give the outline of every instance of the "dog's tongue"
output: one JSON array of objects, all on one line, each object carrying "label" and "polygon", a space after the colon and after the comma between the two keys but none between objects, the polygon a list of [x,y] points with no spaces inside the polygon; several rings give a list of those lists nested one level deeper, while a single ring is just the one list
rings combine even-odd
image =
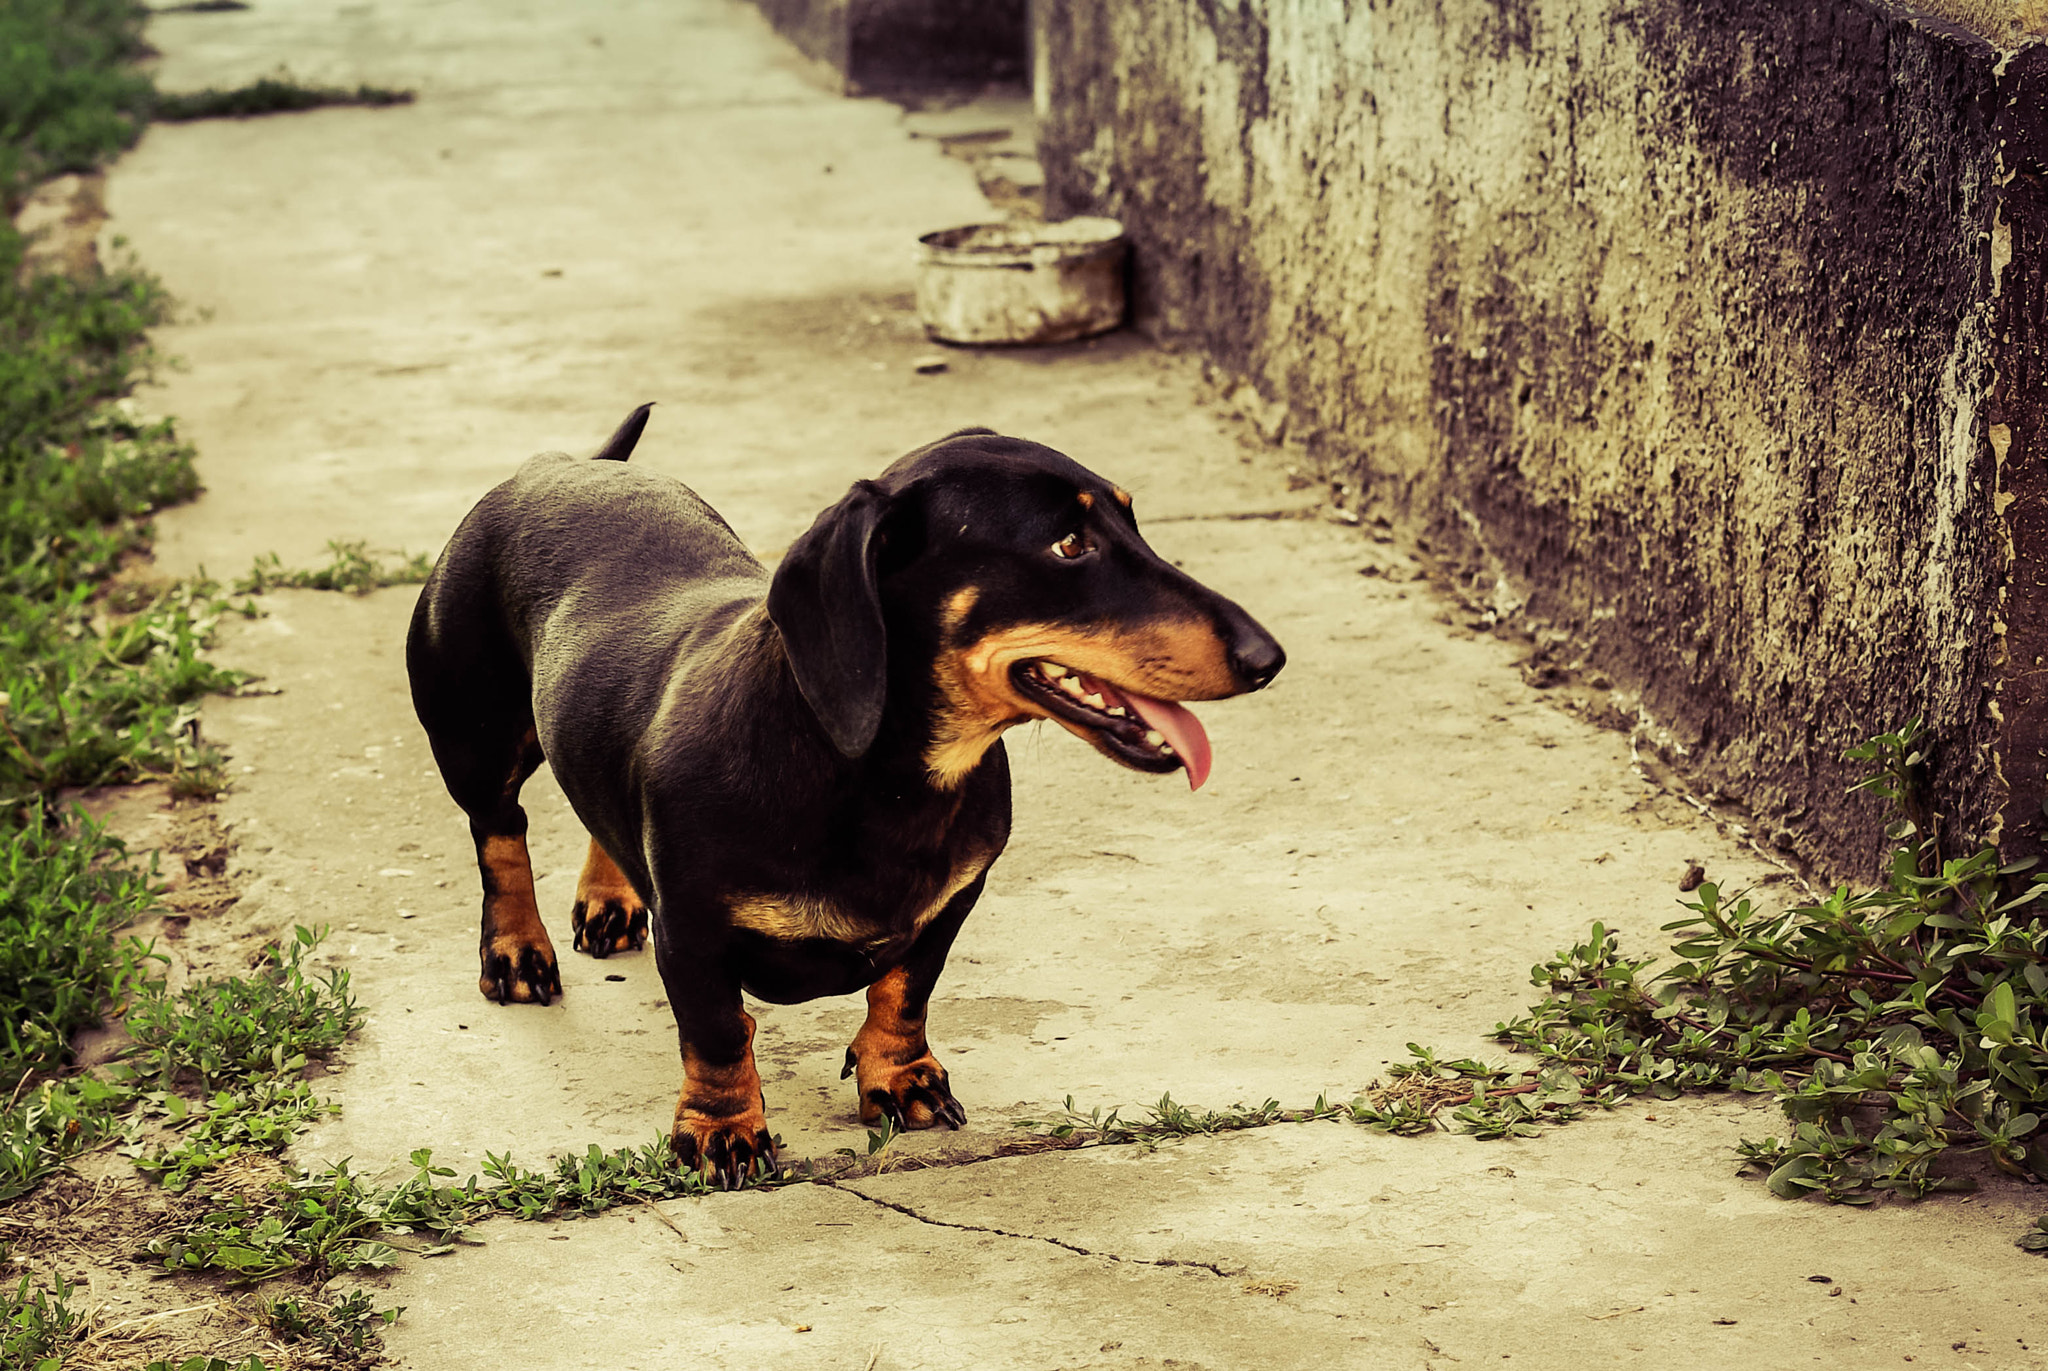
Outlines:
[{"label": "dog's tongue", "polygon": [[1192,789],[1200,788],[1211,770],[1211,748],[1204,729],[1194,714],[1179,703],[1150,698],[1124,689],[1122,696],[1151,728],[1162,734],[1182,760]]}]

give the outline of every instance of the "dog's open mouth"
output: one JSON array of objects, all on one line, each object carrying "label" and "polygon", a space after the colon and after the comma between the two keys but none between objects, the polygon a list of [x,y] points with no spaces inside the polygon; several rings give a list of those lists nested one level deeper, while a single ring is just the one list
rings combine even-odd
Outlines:
[{"label": "dog's open mouth", "polygon": [[1046,659],[1019,662],[1011,671],[1012,680],[1024,697],[1038,702],[1057,719],[1087,732],[1104,752],[1133,769],[1161,773],[1182,767],[1187,771],[1191,788],[1200,788],[1210,771],[1211,751],[1206,734],[1197,718],[1181,704],[1142,695]]}]

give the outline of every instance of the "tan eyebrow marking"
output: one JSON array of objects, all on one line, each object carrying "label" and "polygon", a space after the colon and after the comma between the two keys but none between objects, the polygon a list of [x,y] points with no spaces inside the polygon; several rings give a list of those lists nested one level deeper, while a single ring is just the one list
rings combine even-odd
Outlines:
[{"label": "tan eyebrow marking", "polygon": [[1077,498],[1084,509],[1092,508],[1094,501],[1094,497],[1091,492],[1083,491],[1078,493]]},{"label": "tan eyebrow marking", "polygon": [[1130,494],[1120,487],[1112,486],[1112,492],[1116,500],[1127,509],[1132,506],[1132,498]]}]

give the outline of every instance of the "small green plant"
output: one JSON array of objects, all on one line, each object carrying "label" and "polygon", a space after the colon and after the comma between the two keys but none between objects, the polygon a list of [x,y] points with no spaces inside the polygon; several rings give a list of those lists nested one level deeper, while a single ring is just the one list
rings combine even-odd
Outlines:
[{"label": "small green plant", "polygon": [[349,1359],[357,1359],[374,1350],[379,1342],[377,1325],[390,1326],[403,1312],[402,1306],[378,1310],[368,1292],[358,1288],[336,1299],[325,1301],[309,1297],[284,1297],[263,1301],[258,1308],[258,1317],[282,1342],[309,1346],[315,1351]]},{"label": "small green plant", "polygon": [[[666,1135],[639,1146],[606,1151],[593,1144],[580,1154],[570,1153],[555,1158],[550,1172],[531,1171],[512,1164],[509,1155],[486,1155],[483,1173],[497,1184],[480,1188],[473,1178],[465,1192],[479,1208],[530,1220],[560,1216],[590,1216],[624,1203],[702,1196],[715,1190],[700,1171],[683,1169],[676,1163]],[[754,1169],[741,1185],[742,1189],[772,1188],[807,1178],[771,1171],[766,1161],[758,1159]],[[415,1153],[416,1162],[426,1154]]]},{"label": "small green plant", "polygon": [[265,950],[266,965],[250,976],[214,979],[169,996],[160,984],[148,986],[129,1010],[126,1026],[137,1047],[133,1060],[140,1076],[166,1085],[188,1077],[209,1090],[226,1083],[266,1080],[295,1076],[311,1057],[326,1056],[342,1043],[360,1020],[346,969],[335,968],[311,978],[302,963],[326,932],[298,927],[290,937]]},{"label": "small green plant", "polygon": [[1896,847],[1884,885],[1859,894],[1841,886],[1820,902],[1769,913],[1706,882],[1684,906],[1690,914],[1664,926],[1675,937],[1670,964],[1652,976],[1648,961],[1623,958],[1612,933],[1596,924],[1592,938],[1534,972],[1551,993],[1525,1017],[1497,1027],[1496,1033],[1592,1089],[1668,1095],[1702,1087],[1766,1091],[1775,1095],[1793,1126],[1789,1137],[1744,1144],[1744,1156],[1764,1169],[1773,1192],[1861,1203],[1886,1192],[1915,1196],[1968,1183],[1936,1170],[1945,1155],[1980,1150],[2003,1169],[2048,1180],[2048,1148],[2038,1131],[2048,1098],[2048,930],[2034,911],[2048,886],[2018,883],[2031,863],[2003,865],[1989,848],[1964,857],[1943,857],[1927,815],[1914,804],[1921,732],[1914,723],[1849,754],[1878,768],[1862,786],[1896,806]]},{"label": "small green plant", "polygon": [[286,73],[227,89],[210,88],[190,93],[160,93],[155,96],[150,113],[153,119],[163,122],[182,122],[221,118],[243,118],[337,106],[387,107],[412,103],[415,93],[363,84],[352,89],[303,84]]},{"label": "small green plant", "polygon": [[249,1284],[301,1271],[317,1279],[338,1272],[388,1267],[395,1258],[395,1248],[380,1239],[385,1227],[385,1210],[375,1186],[343,1163],[316,1174],[274,1184],[267,1196],[251,1197],[237,1193],[218,1197],[216,1207],[173,1233],[150,1240],[144,1250],[175,1272],[215,1271]]},{"label": "small green plant", "polygon": [[0,1287],[0,1366],[26,1368],[30,1371],[62,1371],[64,1347],[75,1339],[84,1319],[67,1303],[76,1287],[54,1273],[47,1289],[25,1274],[11,1291]]},{"label": "small green plant", "polygon": [[330,558],[328,565],[311,569],[286,569],[275,552],[257,557],[250,573],[235,583],[236,593],[259,594],[278,588],[298,588],[341,591],[361,595],[390,585],[423,583],[433,567],[428,554],[391,553],[389,562],[383,553],[372,551],[364,541],[330,540],[327,546]]},{"label": "small green plant", "polygon": [[1147,1150],[1169,1139],[1208,1135],[1340,1117],[1347,1113],[1320,1096],[1309,1109],[1285,1109],[1270,1099],[1254,1109],[1238,1105],[1219,1111],[1198,1111],[1176,1103],[1168,1094],[1149,1110],[1149,1117],[1142,1120],[1123,1120],[1120,1106],[1105,1113],[1098,1107],[1082,1115],[1070,1095],[1065,1098],[1062,1115],[1047,1119],[1018,1119],[1012,1125],[1069,1145],[1136,1145]]},{"label": "small green plant", "polygon": [[152,1111],[160,1110],[174,1128],[182,1129],[177,1146],[147,1152],[138,1145],[129,1151],[138,1170],[157,1179],[167,1191],[181,1192],[212,1168],[248,1152],[278,1153],[317,1119],[338,1112],[338,1107],[317,1098],[303,1081],[268,1080],[218,1092],[196,1109],[181,1096],[167,1091],[150,1092],[146,1102]]},{"label": "small green plant", "polygon": [[81,1076],[63,1080],[46,1081],[29,1089],[0,1112],[0,1204],[31,1191],[44,1178],[73,1157],[123,1132],[127,1110],[136,1092],[125,1083]]}]

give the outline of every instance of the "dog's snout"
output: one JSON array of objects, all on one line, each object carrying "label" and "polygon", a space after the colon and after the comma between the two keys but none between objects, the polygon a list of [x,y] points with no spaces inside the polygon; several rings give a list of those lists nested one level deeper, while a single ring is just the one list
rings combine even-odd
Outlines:
[{"label": "dog's snout", "polygon": [[1231,667],[1249,691],[1265,687],[1279,672],[1286,662],[1285,652],[1277,641],[1255,625],[1246,625],[1235,634],[1230,647]]}]

